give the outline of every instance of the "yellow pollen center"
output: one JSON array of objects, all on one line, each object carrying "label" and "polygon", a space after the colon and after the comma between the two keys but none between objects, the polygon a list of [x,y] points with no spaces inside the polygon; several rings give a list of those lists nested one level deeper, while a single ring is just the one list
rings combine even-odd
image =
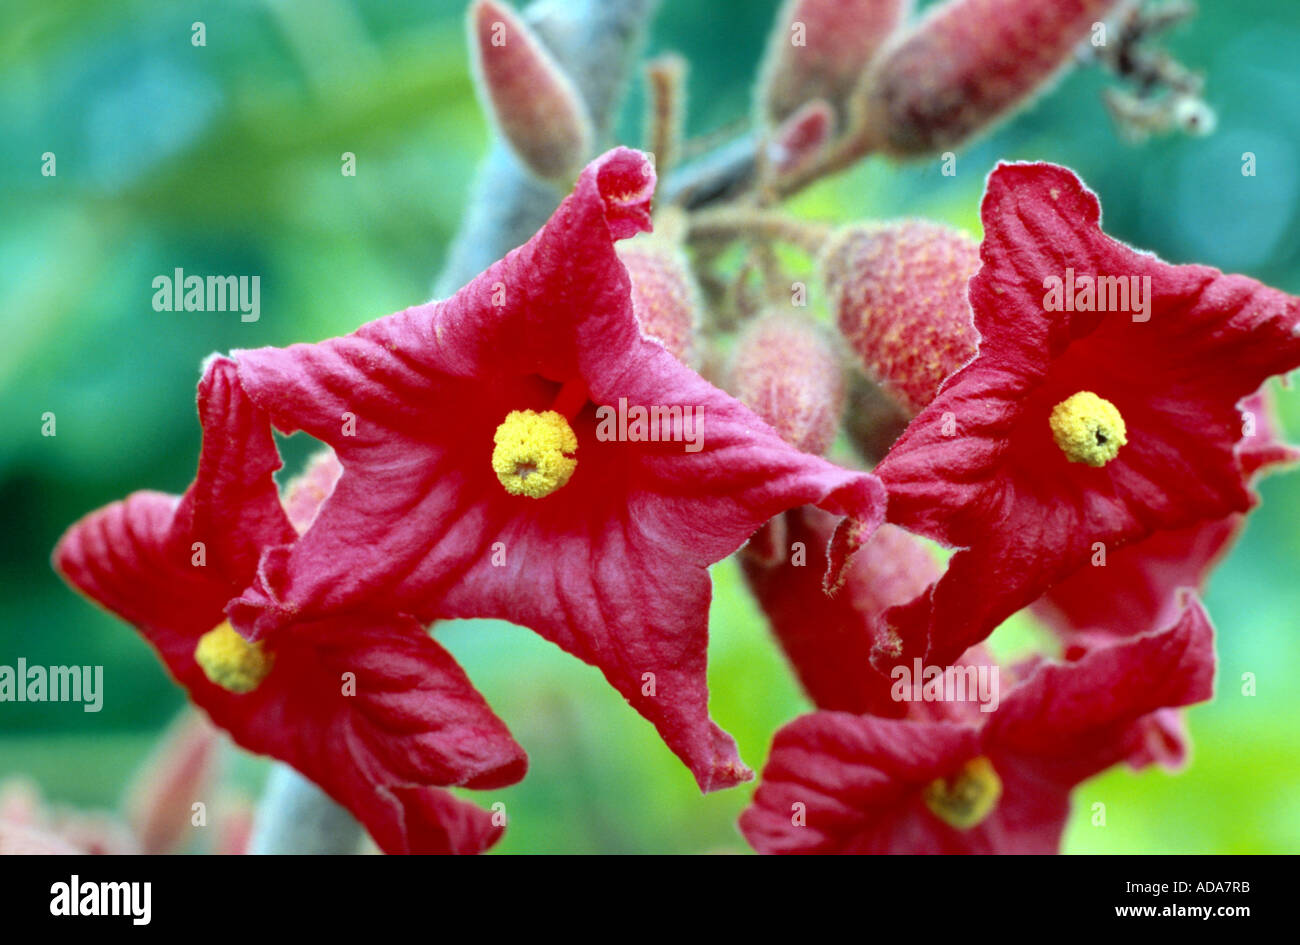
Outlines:
[{"label": "yellow pollen center", "polygon": [[271,671],[274,660],[273,655],[265,652],[261,643],[249,643],[226,621],[200,637],[194,652],[194,658],[210,681],[232,692],[242,694],[253,691]]},{"label": "yellow pollen center", "polygon": [[1002,789],[1001,781],[988,758],[981,756],[971,760],[951,779],[937,779],[925,788],[924,801],[934,815],[956,829],[966,830],[977,826],[992,812],[1000,797]]},{"label": "yellow pollen center", "polygon": [[511,494],[541,498],[551,494],[566,484],[576,470],[577,460],[573,455],[578,447],[577,435],[562,414],[552,410],[539,413],[531,410],[511,411],[495,431],[492,467],[503,487]]},{"label": "yellow pollen center", "polygon": [[1070,462],[1081,462],[1093,467],[1102,467],[1115,458],[1121,447],[1127,443],[1126,428],[1122,415],[1113,403],[1085,389],[1056,404],[1051,413],[1049,423],[1055,442]]}]

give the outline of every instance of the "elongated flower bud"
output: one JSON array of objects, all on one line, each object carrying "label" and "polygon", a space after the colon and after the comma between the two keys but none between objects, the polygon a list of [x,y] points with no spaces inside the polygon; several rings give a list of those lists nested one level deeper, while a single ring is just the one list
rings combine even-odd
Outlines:
[{"label": "elongated flower bud", "polygon": [[477,67],[477,80],[486,105],[503,135],[526,167],[539,177],[567,184],[574,178],[593,149],[593,132],[584,102],[572,82],[525,23],[508,8],[490,0],[480,0],[470,8],[471,47]]},{"label": "elongated flower bud", "polygon": [[314,520],[324,502],[332,493],[343,471],[335,453],[331,448],[325,448],[311,457],[304,468],[303,472],[288,483],[284,489],[282,502],[291,523],[299,533],[304,533]]},{"label": "elongated flower bud", "polygon": [[796,175],[808,169],[817,159],[834,135],[836,118],[829,104],[820,98],[802,106],[780,125],[774,132],[767,148],[767,157],[771,172],[777,178]]},{"label": "elongated flower bud", "polygon": [[844,377],[838,358],[827,338],[811,322],[778,312],[763,316],[748,329],[738,343],[730,371],[731,391],[774,428],[788,442],[807,453],[822,454],[829,448],[838,430],[845,397]]},{"label": "elongated flower bud", "polygon": [[254,821],[254,812],[252,804],[241,795],[225,794],[219,800],[216,815],[216,837],[212,853],[219,855],[243,855],[249,853]]},{"label": "elongated flower bud", "polygon": [[219,741],[218,731],[198,712],[186,711],[172,726],[154,755],[139,772],[127,800],[128,818],[144,854],[172,853],[182,846],[190,828],[194,803],[200,802],[210,805],[213,799],[207,794],[212,786]]},{"label": "elongated flower bud", "polygon": [[679,246],[671,241],[649,234],[643,234],[615,245],[616,251],[627,269],[632,285],[633,310],[644,333],[658,340],[683,363],[693,367],[699,366],[696,337],[702,300],[688,262]]},{"label": "elongated flower bud", "polygon": [[763,115],[771,124],[779,124],[805,104],[820,98],[841,112],[875,53],[906,16],[912,0],[787,0],[778,19],[778,26],[770,41],[766,63],[761,74],[759,97]]},{"label": "elongated flower bud", "polygon": [[932,400],[943,380],[973,356],[977,343],[965,286],[980,266],[978,243],[960,232],[938,224],[921,221],[906,221],[883,225],[846,227],[828,241],[820,263],[833,314],[867,374],[896,398],[904,410],[914,415]]},{"label": "elongated flower bud", "polygon": [[854,101],[855,125],[864,128],[874,148],[900,157],[931,155],[958,145],[992,125],[1041,88],[1069,62],[1076,46],[1087,37],[1093,24],[1105,18],[1120,0],[949,0],[932,11],[880,57]]}]

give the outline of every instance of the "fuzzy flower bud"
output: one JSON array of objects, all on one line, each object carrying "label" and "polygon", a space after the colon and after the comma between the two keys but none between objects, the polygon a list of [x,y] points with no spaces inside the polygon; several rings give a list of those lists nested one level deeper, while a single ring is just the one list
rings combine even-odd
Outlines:
[{"label": "fuzzy flower bud", "polygon": [[615,245],[616,251],[627,270],[632,286],[632,302],[635,315],[644,333],[658,340],[681,361],[691,367],[699,366],[696,339],[699,312],[702,304],[699,290],[683,252],[675,242],[653,235],[643,234]]},{"label": "fuzzy flower bud", "polygon": [[816,326],[802,319],[778,312],[763,316],[748,329],[738,342],[730,370],[730,385],[735,395],[775,429],[788,442],[802,451],[819,455],[826,452],[838,431],[845,398],[845,385],[840,363],[830,342]]},{"label": "fuzzy flower bud", "polygon": [[343,471],[335,452],[327,447],[310,458],[301,474],[290,481],[284,489],[283,505],[290,522],[300,534],[306,531],[313,521],[327,498],[331,495]]},{"label": "fuzzy flower bud", "polygon": [[507,7],[488,0],[480,0],[469,9],[470,43],[476,67],[476,78],[486,107],[495,119],[501,133],[525,166],[539,178],[569,184],[593,150],[593,131],[586,107],[577,89],[529,27]]},{"label": "fuzzy flower bud", "polygon": [[794,176],[808,169],[816,160],[825,148],[835,132],[835,116],[830,106],[824,100],[818,99],[803,105],[781,124],[774,132],[767,148],[767,157],[772,173],[777,177]]},{"label": "fuzzy flower bud", "polygon": [[127,816],[143,853],[158,854],[173,852],[182,847],[191,828],[192,806],[195,802],[210,803],[220,734],[202,714],[187,710],[172,726],[153,756],[137,775],[127,798]]},{"label": "fuzzy flower bud", "polygon": [[1120,0],[950,0],[934,9],[878,59],[854,102],[855,125],[864,128],[874,148],[901,157],[923,156],[956,147],[1004,117],[1042,87],[1071,60],[1074,47],[1087,38],[1094,23],[1104,20]]},{"label": "fuzzy flower bud", "polygon": [[875,53],[908,13],[912,0],[787,0],[778,19],[778,29],[773,33],[760,81],[759,98],[763,116],[773,125],[779,124],[805,104],[821,98],[841,112]]},{"label": "fuzzy flower bud", "polygon": [[967,296],[967,282],[980,266],[978,244],[968,236],[944,226],[924,221],[907,221],[883,225],[846,227],[828,241],[820,262],[823,279],[841,332],[850,344],[866,374],[888,391],[910,415],[918,412],[933,399],[943,381],[976,353],[976,337]]}]

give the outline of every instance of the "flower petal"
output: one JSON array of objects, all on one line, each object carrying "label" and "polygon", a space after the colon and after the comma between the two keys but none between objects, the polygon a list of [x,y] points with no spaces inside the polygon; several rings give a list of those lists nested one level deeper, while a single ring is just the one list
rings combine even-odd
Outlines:
[{"label": "flower petal", "polygon": [[977,729],[948,723],[914,722],[832,712],[816,712],[796,720],[778,731],[759,787],[740,820],[741,833],[761,853],[840,853],[937,852],[950,847],[947,835],[955,832],[925,810],[920,796],[926,786],[980,753]]},{"label": "flower petal", "polygon": [[1198,600],[1189,592],[1183,594],[1181,616],[1171,627],[1091,650],[1074,663],[1040,665],[1025,681],[1006,695],[984,732],[985,746],[998,754],[1032,758],[1046,775],[1068,786],[1123,760],[1131,751],[1134,724],[1156,710],[1188,705],[1211,698],[1215,665],[1212,624]]},{"label": "flower petal", "polygon": [[[1055,585],[1033,605],[1034,612],[1065,637],[1067,642],[1079,632],[1100,631],[1124,637],[1169,625],[1178,615],[1177,591],[1184,587],[1201,590],[1210,572],[1234,544],[1245,526],[1245,514],[1235,513],[1223,518],[1204,521],[1179,529],[1159,532],[1096,560]],[[1267,399],[1262,391],[1242,402],[1243,415],[1249,417],[1249,434],[1238,443],[1237,454],[1242,473],[1249,481],[1277,465],[1294,463],[1297,450],[1279,441]]]},{"label": "flower petal", "polygon": [[[195,703],[244,748],[288,761],[356,815],[386,851],[413,848],[405,826],[407,815],[423,818],[419,829],[433,839],[432,816],[459,808],[411,794],[409,812],[389,792],[393,789],[453,785],[500,787],[524,776],[526,756],[448,653],[410,617],[361,613],[287,625],[263,644],[273,660],[269,674],[250,693],[234,693],[210,681],[193,656],[200,637],[223,622],[225,602],[240,589],[231,576],[253,561],[258,541],[280,540],[293,532],[275,495],[272,474],[278,463],[265,419],[240,395],[231,362],[216,361],[209,367],[200,390],[200,407],[206,426],[199,475],[183,499],[143,491],[89,515],[67,532],[54,552],[54,565],[77,589],[139,628]],[[477,814],[456,829],[470,846],[491,835],[474,824]],[[198,534],[208,547],[208,561],[194,557],[191,540]],[[266,510],[267,498],[275,498],[277,515]]]},{"label": "flower petal", "polygon": [[240,386],[235,362],[217,356],[208,362],[198,388],[198,412],[204,435],[196,479],[177,509],[172,542],[183,549],[202,541],[206,550],[207,566],[224,576],[235,592],[250,581],[263,547],[293,540],[297,536],[284,511],[272,474],[282,466],[266,414],[255,406]]},{"label": "flower petal", "polygon": [[495,845],[505,828],[494,823],[493,814],[471,803],[458,799],[448,791],[432,788],[396,787],[388,790],[403,810],[406,840],[406,848],[396,852],[467,855],[480,853]]},{"label": "flower petal", "polygon": [[[343,610],[395,607],[424,620],[452,617],[498,617],[528,626],[593,665],[656,726],[707,791],[749,778],[732,741],[708,719],[705,668],[709,585],[706,568],[738,548],[762,523],[786,508],[812,503],[854,518],[834,536],[836,565],[883,519],[883,488],[878,481],[795,450],[742,405],[701,378],[638,329],[627,274],[611,244],[645,226],[653,173],[640,155],[622,148],[591,164],[548,224],[531,240],[446,302],[406,310],[323,344],[237,353],[241,380],[283,430],[303,429],[334,447],[344,471],[328,503],[298,543],[268,550],[252,588],[230,607],[232,622],[257,640],[290,622]],[[576,400],[564,414],[577,436],[577,465],[568,484],[541,499],[507,494],[490,467],[494,431],[513,410],[544,411],[576,391]],[[694,439],[682,413],[669,423],[670,440],[605,435],[602,411],[679,406],[697,416]]]},{"label": "flower petal", "polygon": [[[947,381],[935,400],[915,419],[877,470],[890,492],[890,520],[962,550],[929,596],[891,615],[901,636],[936,662],[948,662],[1050,586],[1085,565],[1099,541],[1110,551],[1154,533],[1247,510],[1252,502],[1236,452],[1242,425],[1236,406],[1269,376],[1300,365],[1300,301],[1248,279],[1201,266],[1171,266],[1103,235],[1098,201],[1068,169],[1039,165],[1000,165],[990,177],[982,211],[986,235],[980,251],[984,266],[969,285],[980,345],[975,359]],[[1099,468],[1071,462],[1053,442],[1047,419],[1055,405],[1082,390],[1110,401],[1123,417],[1129,432],[1116,458]],[[1078,276],[1115,277],[1141,288],[1150,279],[1149,306],[1130,300],[1125,310],[1117,287],[1101,307],[1065,289]],[[1071,306],[1051,302],[1054,278]]]},{"label": "flower petal", "polygon": [[[790,511],[768,524],[741,554],[740,561],[746,577],[807,694],[819,709],[893,716],[905,714],[908,705],[890,699],[891,680],[871,666],[872,651],[880,642],[880,619],[888,607],[912,598],[937,576],[939,567],[919,539],[891,525],[880,528],[855,556],[847,569],[845,584],[832,595],[823,590],[821,574],[837,520],[827,512],[808,506]],[[773,539],[770,557],[765,557],[758,547],[763,539]]]}]

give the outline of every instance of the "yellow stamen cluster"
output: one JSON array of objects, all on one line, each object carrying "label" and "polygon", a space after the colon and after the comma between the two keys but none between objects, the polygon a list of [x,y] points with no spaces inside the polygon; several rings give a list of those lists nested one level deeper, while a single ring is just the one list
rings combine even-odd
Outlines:
[{"label": "yellow stamen cluster", "polygon": [[577,460],[573,455],[578,446],[577,437],[567,420],[557,411],[535,412],[531,410],[511,411],[495,431],[492,467],[502,485],[510,494],[541,498],[551,494],[566,484],[576,470]]},{"label": "yellow stamen cluster", "polygon": [[965,830],[977,826],[993,811],[1001,795],[1002,784],[989,759],[981,756],[971,760],[950,780],[936,779],[924,791],[924,801],[933,814],[954,828]]},{"label": "yellow stamen cluster", "polygon": [[1115,405],[1090,391],[1081,391],[1058,403],[1053,409],[1049,421],[1054,440],[1070,462],[1081,462],[1093,467],[1101,467],[1115,458],[1121,447],[1127,443],[1125,422]]},{"label": "yellow stamen cluster", "polygon": [[253,691],[271,671],[274,657],[265,651],[261,643],[249,643],[226,621],[201,636],[194,652],[194,658],[210,681],[232,692],[241,694]]}]

